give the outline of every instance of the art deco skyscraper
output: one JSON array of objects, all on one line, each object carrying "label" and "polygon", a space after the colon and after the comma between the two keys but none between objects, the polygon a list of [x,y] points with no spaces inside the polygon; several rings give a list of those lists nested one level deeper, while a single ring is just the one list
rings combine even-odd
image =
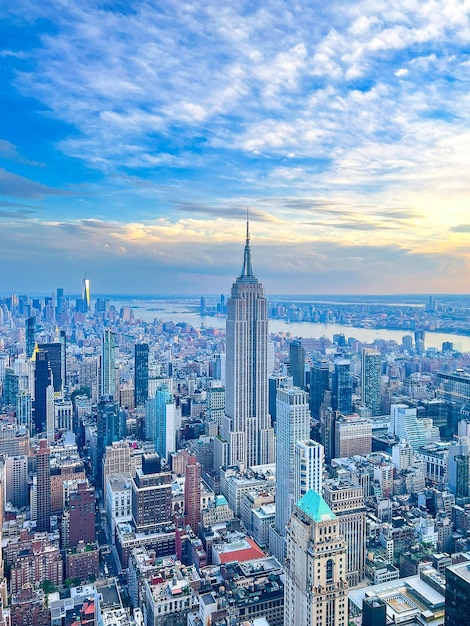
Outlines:
[{"label": "art deco skyscraper", "polygon": [[348,602],[346,574],[346,544],[340,533],[338,520],[321,496],[313,491],[308,491],[294,506],[287,532],[287,551],[285,567],[285,584],[284,625],[289,626],[298,626],[304,624],[319,626],[345,626],[348,622]]},{"label": "art deco skyscraper", "polygon": [[366,508],[364,504],[364,494],[361,486],[349,479],[328,480],[323,488],[323,492],[325,501],[336,516],[339,526],[339,533],[347,543],[346,578],[350,586],[358,585],[365,577],[366,535]]},{"label": "art deco skyscraper", "polygon": [[243,264],[241,274],[232,285],[231,295],[227,304],[226,339],[226,411],[223,434],[229,445],[229,463],[246,467],[274,462],[274,435],[268,410],[268,334],[267,303],[262,285],[254,275],[252,269],[249,230],[248,220]]}]

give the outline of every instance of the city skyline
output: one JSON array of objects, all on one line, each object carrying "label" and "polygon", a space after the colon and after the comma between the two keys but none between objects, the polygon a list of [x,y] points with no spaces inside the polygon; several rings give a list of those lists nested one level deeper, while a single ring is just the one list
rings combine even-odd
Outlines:
[{"label": "city skyline", "polygon": [[268,294],[462,293],[468,291],[469,265],[467,198],[469,118],[468,107],[470,9],[464,2],[443,0],[417,4],[399,0],[389,3],[338,0],[326,6],[302,0],[294,5],[273,0],[260,4],[240,1],[225,7],[215,3],[136,3],[49,2],[43,5],[23,0],[0,9],[2,87],[0,147],[0,217],[3,233],[0,261],[4,269],[3,292],[49,292],[53,284],[75,292],[86,271],[93,293],[188,293],[224,292],[238,264],[238,246],[243,237],[245,211],[249,205],[255,264]]}]

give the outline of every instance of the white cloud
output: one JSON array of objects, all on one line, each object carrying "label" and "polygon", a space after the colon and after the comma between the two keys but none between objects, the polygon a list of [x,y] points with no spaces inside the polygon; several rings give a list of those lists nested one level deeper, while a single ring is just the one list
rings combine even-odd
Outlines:
[{"label": "white cloud", "polygon": [[[205,3],[168,1],[163,8],[145,0],[131,6],[128,14],[84,0],[52,1],[43,6],[21,0],[16,10],[32,21],[41,16],[55,23],[36,50],[24,52],[35,61],[16,80],[21,92],[42,102],[53,116],[73,128],[57,145],[63,152],[108,175],[100,190],[114,207],[125,190],[134,207],[155,197],[155,215],[170,214],[171,201],[208,201],[228,209],[242,198],[254,206],[264,205],[266,196],[272,197],[273,223],[263,222],[262,235],[275,238],[280,221],[296,242],[311,241],[320,234],[327,241],[368,243],[367,225],[388,245],[398,237],[421,250],[441,239],[450,251],[457,236],[446,232],[454,224],[467,222],[463,215],[468,200],[465,185],[469,177],[468,148],[470,129],[469,63],[470,3],[453,0],[341,0],[329,4],[300,0],[295,4],[271,0],[258,4],[239,1],[225,7],[214,0]],[[176,217],[161,226],[149,223],[113,231],[105,243],[120,254],[158,239],[163,228],[166,237],[199,238],[202,246],[209,228],[216,239],[227,225],[204,218],[183,224]],[[298,198],[333,197],[351,209],[339,229],[334,217],[322,220],[316,215],[311,228],[275,200],[291,194]],[[419,217],[386,229],[381,212],[395,203],[412,208]],[[70,228],[78,238],[91,225]],[[177,170],[193,170],[186,179]],[[363,210],[360,222],[352,216]],[[12,150],[4,143],[3,155]]]}]

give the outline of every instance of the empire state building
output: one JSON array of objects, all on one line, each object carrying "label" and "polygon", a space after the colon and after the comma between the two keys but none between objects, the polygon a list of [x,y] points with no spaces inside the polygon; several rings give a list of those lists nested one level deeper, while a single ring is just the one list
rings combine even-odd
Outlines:
[{"label": "empire state building", "polygon": [[223,426],[223,435],[228,443],[228,460],[230,465],[238,465],[245,468],[255,465],[273,463],[275,459],[274,435],[268,410],[268,375],[267,362],[268,334],[267,303],[262,285],[254,275],[252,268],[248,220],[242,272],[232,285],[231,295],[227,304],[226,339],[226,413]]}]

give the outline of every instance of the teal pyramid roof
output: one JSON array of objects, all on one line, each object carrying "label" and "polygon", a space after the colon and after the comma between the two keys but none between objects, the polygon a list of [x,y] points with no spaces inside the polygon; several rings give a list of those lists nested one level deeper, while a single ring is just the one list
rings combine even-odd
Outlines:
[{"label": "teal pyramid roof", "polygon": [[298,507],[315,522],[332,521],[336,519],[335,515],[331,510],[321,495],[310,489],[297,503]]}]

